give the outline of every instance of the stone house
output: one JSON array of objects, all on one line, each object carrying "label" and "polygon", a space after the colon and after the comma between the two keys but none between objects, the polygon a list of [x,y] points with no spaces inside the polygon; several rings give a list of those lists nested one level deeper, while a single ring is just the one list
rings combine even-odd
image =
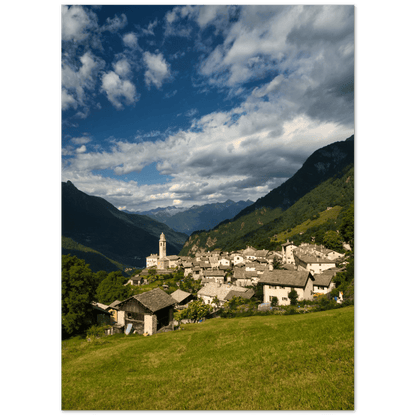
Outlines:
[{"label": "stone house", "polygon": [[289,242],[289,240],[287,240],[287,242],[283,244],[282,245],[282,263],[285,264],[285,263],[294,264],[295,262],[293,254],[293,250],[297,247],[292,243],[294,242]]},{"label": "stone house", "polygon": [[236,254],[231,254],[230,258],[231,260],[231,264],[234,265],[240,264],[244,264],[245,260],[242,254],[238,253],[234,253]]},{"label": "stone house", "polygon": [[220,270],[216,270],[210,271],[206,271],[205,270],[202,278],[202,283],[205,284],[211,282],[220,283],[224,283],[225,277],[225,271]]},{"label": "stone house", "polygon": [[325,294],[331,291],[337,285],[332,281],[334,276],[341,270],[336,268],[334,269],[329,269],[319,274],[314,275],[315,280],[313,286],[313,290],[314,294],[320,293],[321,294]]},{"label": "stone house", "polygon": [[313,297],[313,287],[315,279],[311,272],[306,271],[271,270],[273,271],[266,271],[261,277],[258,284],[263,284],[263,302],[271,302],[273,297],[277,297],[279,305],[290,305],[289,292],[294,288],[298,294],[298,300],[311,300]]},{"label": "stone house", "polygon": [[131,285],[138,286],[142,284],[143,282],[143,277],[138,274],[129,279],[125,285],[129,284]]},{"label": "stone house", "polygon": [[243,257],[248,260],[255,260],[257,257],[257,251],[255,248],[248,246],[247,248],[243,250]]},{"label": "stone house", "polygon": [[260,277],[256,270],[252,271],[247,271],[243,268],[236,268],[235,267],[233,276],[231,278],[231,282],[236,285],[240,287],[248,286],[252,286],[257,284],[260,278]]},{"label": "stone house", "polygon": [[93,310],[93,320],[94,324],[99,325],[113,325],[115,322],[110,312],[107,311],[108,305],[96,302],[92,302]]},{"label": "stone house", "polygon": [[315,255],[304,252],[300,250],[295,250],[294,255],[295,265],[297,268],[297,270],[311,271],[315,274],[319,274],[328,269],[336,267],[336,261],[328,259],[327,257],[318,253]]},{"label": "stone house", "polygon": [[146,268],[152,267],[153,266],[157,266],[158,256],[157,254],[151,254],[150,256],[146,257]]},{"label": "stone house", "polygon": [[211,304],[215,297],[217,297],[221,306],[226,302],[225,299],[226,295],[232,290],[239,292],[246,292],[248,289],[235,286],[229,284],[209,283],[198,291],[197,296],[200,300],[201,298],[205,304]]},{"label": "stone house", "polygon": [[158,287],[150,291],[135,295],[119,303],[116,307],[118,311],[118,323],[123,326],[127,326],[131,322],[134,331],[140,334],[147,333],[151,335],[159,331],[173,330],[173,316],[174,306],[177,301]]}]

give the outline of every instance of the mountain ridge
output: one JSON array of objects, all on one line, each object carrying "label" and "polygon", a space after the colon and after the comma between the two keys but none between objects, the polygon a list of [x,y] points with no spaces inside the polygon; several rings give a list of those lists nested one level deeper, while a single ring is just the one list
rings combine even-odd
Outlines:
[{"label": "mountain ridge", "polygon": [[187,238],[186,234],[176,232],[166,225],[150,217],[133,214],[127,214],[119,210],[103,198],[88,195],[75,187],[69,180],[68,182],[62,184],[62,236],[70,238],[76,242],[99,252],[105,256],[124,265],[136,267],[145,267],[145,258],[151,254],[158,251],[159,237],[163,231],[167,239],[167,254],[178,254]]}]

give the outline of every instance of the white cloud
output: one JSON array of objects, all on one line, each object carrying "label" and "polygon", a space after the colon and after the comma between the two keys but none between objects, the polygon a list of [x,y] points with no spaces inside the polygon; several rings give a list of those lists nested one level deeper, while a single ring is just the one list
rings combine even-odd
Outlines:
[{"label": "white cloud", "polygon": [[106,24],[103,25],[101,29],[103,31],[109,31],[113,33],[118,31],[126,26],[128,22],[125,14],[121,14],[121,17],[118,17],[116,14],[114,18],[107,18],[106,20]]},{"label": "white cloud", "polygon": [[86,90],[92,90],[95,86],[95,79],[98,69],[102,67],[102,63],[90,52],[87,52],[79,58],[81,65],[78,69],[64,62],[62,65],[62,85],[63,89],[62,96],[62,105],[64,110],[69,108],[71,106],[77,109],[77,105],[85,105],[85,94]]},{"label": "white cloud", "polygon": [[78,41],[82,40],[88,35],[85,32],[90,23],[90,19],[84,9],[80,6],[75,5],[71,7],[66,6],[62,6],[61,10],[62,14],[62,40],[67,41],[73,40]]},{"label": "white cloud", "polygon": [[[241,6],[231,22],[229,18],[235,8],[224,10],[221,6],[199,7],[175,7],[165,18],[165,35],[176,36],[189,34],[192,20],[194,29],[199,27],[201,31],[211,26],[224,40],[214,49],[209,50],[199,67],[199,86],[217,87],[230,92],[230,96],[241,93],[241,102],[238,107],[228,111],[218,111],[193,120],[191,128],[168,134],[157,131],[141,132],[142,139],[151,137],[154,141],[139,140],[133,143],[122,140],[115,141],[112,151],[92,150],[91,145],[87,150],[81,138],[73,138],[72,143],[82,145],[75,153],[69,146],[66,150],[67,156],[74,155],[63,168],[63,176],[85,192],[104,197],[116,206],[127,206],[130,211],[182,203],[183,207],[215,200],[256,200],[294,174],[313,151],[337,140],[344,140],[353,133],[353,78],[354,72],[353,7],[312,7]],[[130,79],[133,62],[125,50],[125,55],[118,55],[112,70],[103,75],[101,89],[116,108],[137,101],[136,88]],[[82,96],[94,79],[87,76],[96,72],[94,55],[89,55],[82,62],[82,67],[77,71],[69,63],[65,69],[65,82],[62,95],[63,110],[82,104]],[[159,88],[171,78],[171,69],[161,52],[144,52],[143,57],[146,86]],[[126,181],[126,175],[137,172],[153,162],[161,175],[170,175],[167,183],[141,186],[133,181]],[[93,175],[91,170],[109,169],[124,178],[117,179]],[[133,34],[130,45],[137,47],[137,35]],[[181,112],[194,117],[197,111]],[[255,88],[246,83],[257,80]],[[175,90],[166,96],[175,95]]]},{"label": "white cloud", "polygon": [[160,89],[164,81],[170,77],[170,70],[169,65],[166,61],[161,53],[157,54],[153,54],[146,51],[143,55],[144,62],[147,68],[145,75],[145,81],[147,86],[149,87],[153,84],[159,89]]},{"label": "white cloud", "polygon": [[131,72],[131,68],[129,63],[126,58],[122,59],[113,64],[114,70],[119,76],[123,77],[127,77]]},{"label": "white cloud", "polygon": [[62,106],[62,110],[66,110],[70,108],[71,107],[75,109],[76,109],[78,105],[76,100],[73,96],[68,93],[66,89],[62,89],[61,100]]},{"label": "white cloud", "polygon": [[75,137],[71,138],[71,142],[77,145],[87,144],[87,143],[91,142],[91,138],[87,136],[84,136],[80,137]]},{"label": "white cloud", "polygon": [[109,101],[118,109],[122,109],[123,105],[120,100],[123,99],[124,102],[129,105],[133,104],[139,99],[136,95],[136,89],[134,85],[131,81],[121,79],[119,75],[112,71],[111,71],[103,75],[102,82],[102,91],[106,93]]},{"label": "white cloud", "polygon": [[128,33],[123,36],[123,41],[124,45],[132,49],[134,49],[138,47],[138,37],[136,33],[135,33],[132,32]]},{"label": "white cloud", "polygon": [[87,150],[85,145],[82,145],[82,146],[76,149],[76,152],[79,154],[87,152],[85,151]]}]

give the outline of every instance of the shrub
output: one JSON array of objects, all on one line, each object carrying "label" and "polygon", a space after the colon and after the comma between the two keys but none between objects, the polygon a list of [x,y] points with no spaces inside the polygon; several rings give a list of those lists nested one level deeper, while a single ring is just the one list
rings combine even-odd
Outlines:
[{"label": "shrub", "polygon": [[105,336],[105,330],[110,328],[112,326],[108,325],[92,325],[86,332],[86,338],[88,342],[94,342],[99,339]]},{"label": "shrub", "polygon": [[288,296],[290,300],[290,304],[292,305],[296,305],[297,303],[298,296],[299,296],[296,290],[292,288],[292,290],[290,291]]}]

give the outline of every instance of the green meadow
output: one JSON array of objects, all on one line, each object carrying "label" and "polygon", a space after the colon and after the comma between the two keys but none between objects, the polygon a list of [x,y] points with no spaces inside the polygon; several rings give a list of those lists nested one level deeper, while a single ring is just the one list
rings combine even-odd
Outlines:
[{"label": "green meadow", "polygon": [[148,337],[122,334],[105,337],[93,342],[78,338],[62,341],[62,410],[310,410],[354,410],[354,306],[339,309],[306,314],[286,316],[272,315],[229,319],[215,318],[199,324],[182,325],[182,329]]}]

